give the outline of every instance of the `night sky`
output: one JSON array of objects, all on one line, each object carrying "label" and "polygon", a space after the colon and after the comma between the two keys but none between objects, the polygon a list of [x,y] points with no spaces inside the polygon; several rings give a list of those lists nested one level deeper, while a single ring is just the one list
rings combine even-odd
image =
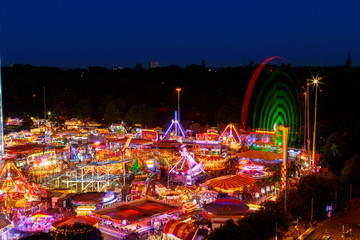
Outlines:
[{"label": "night sky", "polygon": [[272,56],[281,56],[287,58],[292,65],[332,66],[345,64],[350,48],[353,65],[360,66],[360,1],[305,0],[293,1],[200,1],[196,0],[138,1],[109,1],[76,0],[42,1],[2,1],[0,9],[0,46],[3,66],[15,63],[67,67],[84,67],[97,65],[108,67],[122,66],[127,67],[134,67],[136,63],[142,63],[145,67],[149,61],[158,61],[160,66],[198,64],[204,59],[207,66],[237,66],[248,63],[252,59],[256,64]]}]

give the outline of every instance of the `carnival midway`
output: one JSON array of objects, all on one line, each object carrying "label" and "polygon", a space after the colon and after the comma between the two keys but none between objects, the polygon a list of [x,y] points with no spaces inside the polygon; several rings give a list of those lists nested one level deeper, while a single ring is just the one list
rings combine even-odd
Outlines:
[{"label": "carnival midway", "polygon": [[[302,104],[301,94],[293,94],[300,91],[290,77],[278,82],[276,76],[268,80],[276,82],[259,86],[258,97],[252,94],[257,79],[264,66],[277,56],[266,60],[256,70],[249,84],[243,104],[241,122],[228,124],[224,129],[211,128],[203,132],[195,133],[182,127],[180,115],[180,103],[167,129],[146,129],[139,126],[129,126],[124,122],[105,127],[94,122],[85,122],[75,119],[67,120],[64,125],[59,126],[47,119],[33,119],[35,128],[30,130],[2,134],[2,152],[0,176],[1,239],[10,239],[42,232],[56,231],[65,224],[85,223],[96,227],[105,235],[120,239],[203,239],[213,230],[221,226],[226,220],[243,218],[246,213],[259,210],[261,203],[268,200],[275,201],[278,194],[292,185],[296,185],[302,175],[321,174],[321,169],[318,165],[319,155],[310,149],[309,132],[305,132],[307,104]],[[4,119],[3,125],[21,125],[22,119]],[[181,89],[177,89],[179,98]]]}]

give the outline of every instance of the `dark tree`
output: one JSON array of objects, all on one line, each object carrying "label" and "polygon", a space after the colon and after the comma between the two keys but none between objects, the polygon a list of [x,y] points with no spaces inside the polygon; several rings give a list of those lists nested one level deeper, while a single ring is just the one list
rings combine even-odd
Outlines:
[{"label": "dark tree", "polygon": [[246,214],[245,218],[241,218],[236,224],[233,220],[226,221],[224,225],[216,229],[208,235],[208,239],[214,240],[239,239],[256,240],[269,239],[276,235],[276,222],[278,228],[282,230],[287,230],[289,226],[289,222],[285,214],[283,208],[279,204],[272,202],[265,202],[260,210]]},{"label": "dark tree", "polygon": [[90,120],[95,109],[94,108],[93,104],[87,99],[81,99],[74,107],[72,110],[73,114],[76,118],[81,119],[84,123],[86,120]]},{"label": "dark tree", "polygon": [[38,233],[40,234],[36,234],[26,237],[20,239],[24,240],[53,240],[55,239],[52,235],[51,233]]},{"label": "dark tree", "polygon": [[[295,219],[298,217],[302,217],[304,219],[310,219],[311,213],[311,202],[313,198],[313,207],[314,219],[322,219],[326,217],[326,206],[334,203],[334,195],[335,191],[341,189],[339,184],[338,179],[335,175],[325,176],[312,175],[308,175],[301,178],[296,188],[290,190],[288,194],[288,211],[292,218]],[[278,202],[284,207],[284,196],[283,191],[278,198]]]},{"label": "dark tree", "polygon": [[81,223],[76,223],[72,226],[66,225],[61,226],[51,233],[53,237],[57,240],[102,240],[103,238],[101,234],[100,230],[90,225]]},{"label": "dark tree", "polygon": [[135,104],[131,106],[131,107],[125,118],[128,123],[133,124],[142,124],[143,127],[146,128],[156,127],[157,122],[155,117],[154,110],[150,105],[146,104]]},{"label": "dark tree", "polygon": [[23,114],[23,120],[22,124],[21,129],[24,129],[28,130],[32,127],[34,123],[30,117],[29,115]]},{"label": "dark tree", "polygon": [[345,162],[344,167],[342,170],[342,172],[341,179],[343,183],[347,185],[352,184],[356,194],[357,193],[360,191],[360,177],[359,173],[360,169],[360,155],[358,154],[356,154],[356,155]]},{"label": "dark tree", "polygon": [[[217,228],[209,234],[208,239],[211,240],[219,240],[217,239],[226,240],[237,239],[241,239],[242,233],[241,229],[238,226],[233,220],[227,220],[224,224],[224,225],[218,228]],[[248,226],[243,226],[246,227]]]}]

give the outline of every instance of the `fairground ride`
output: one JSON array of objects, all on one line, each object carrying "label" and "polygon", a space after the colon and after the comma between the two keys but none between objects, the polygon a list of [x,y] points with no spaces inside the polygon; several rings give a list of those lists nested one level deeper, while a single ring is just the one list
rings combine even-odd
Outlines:
[{"label": "fairground ride", "polygon": [[111,189],[117,188],[123,185],[125,178],[129,176],[129,174],[118,168],[126,163],[130,161],[130,159],[121,159],[119,160],[113,160],[97,162],[93,162],[85,164],[80,164],[73,170],[67,172],[50,180],[43,185],[50,189],[67,188],[73,189],[78,192],[98,192],[107,191]]},{"label": "fairground ride", "polygon": [[[241,126],[242,130],[246,130],[249,125],[247,123],[249,119],[248,114],[252,114],[252,129],[255,130],[259,129],[263,131],[277,130],[276,126],[283,125],[290,125],[289,136],[289,146],[295,147],[300,144],[302,128],[302,106],[300,86],[296,77],[285,58],[279,57],[271,57],[259,65],[252,77],[248,86],[243,104],[241,120]],[[266,64],[275,59],[279,59],[287,64],[280,67],[276,66],[269,66]],[[276,141],[279,146],[282,144],[281,134],[278,132],[278,141]],[[256,94],[256,98],[251,97]]]}]

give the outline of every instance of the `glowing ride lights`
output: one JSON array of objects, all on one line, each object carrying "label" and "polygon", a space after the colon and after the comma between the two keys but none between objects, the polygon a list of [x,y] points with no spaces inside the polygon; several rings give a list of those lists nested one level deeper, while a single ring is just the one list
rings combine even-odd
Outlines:
[{"label": "glowing ride lights", "polygon": [[79,216],[90,216],[95,209],[96,209],[96,206],[79,206],[74,210],[76,211],[76,215]]},{"label": "glowing ride lights", "polygon": [[147,129],[142,129],[141,132],[141,138],[151,140],[153,141],[157,141],[159,139],[158,134],[159,133],[155,130]]},{"label": "glowing ride lights", "polygon": [[216,132],[209,132],[209,129],[208,132],[204,133],[200,133],[196,134],[196,138],[197,140],[212,141],[218,141],[220,135]]},{"label": "glowing ride lights", "polygon": [[14,228],[20,231],[25,232],[41,232],[50,230],[52,224],[55,220],[54,216],[43,214],[36,214],[31,216],[24,218],[26,219],[15,221],[14,224]]},{"label": "glowing ride lights", "polygon": [[228,124],[224,130],[219,137],[219,139],[217,140],[225,142],[226,144],[230,144],[230,145],[238,143],[240,146],[243,141],[241,136],[238,132],[233,124]]},{"label": "glowing ride lights", "polygon": [[256,165],[247,165],[242,168],[242,169],[246,171],[254,172],[256,171],[260,171],[264,170],[264,166]]},{"label": "glowing ride lights", "polygon": [[9,126],[21,126],[23,121],[23,119],[15,118],[9,118],[11,117],[7,118],[6,125]]},{"label": "glowing ride lights", "polygon": [[[255,104],[253,118],[253,127],[255,128],[257,123],[259,128],[269,130],[276,128],[276,125],[281,125],[288,124],[291,126],[290,137],[290,145],[295,145],[300,143],[301,131],[301,123],[302,119],[301,114],[301,104],[300,99],[298,96],[300,91],[298,86],[296,86],[294,82],[287,73],[275,70],[262,86]],[[278,145],[281,145],[280,140],[276,140]]]},{"label": "glowing ride lights", "polygon": [[177,116],[177,112],[175,110],[175,119],[172,120],[170,126],[169,126],[161,140],[167,139],[171,134],[170,134],[172,129],[174,128],[175,132],[175,135],[173,136],[179,137],[181,136],[185,138],[186,137],[186,133],[179,121]]},{"label": "glowing ride lights", "polygon": [[242,167],[242,169],[236,174],[246,177],[254,178],[257,179],[261,179],[269,176],[269,175],[264,169],[265,167],[261,165],[247,164],[246,165]]},{"label": "glowing ride lights", "polygon": [[286,59],[278,56],[277,56],[266,59],[264,62],[261,63],[252,76],[247,89],[243,104],[241,118],[241,127],[242,129],[246,129],[247,125],[247,119],[248,109],[250,102],[251,95],[255,84],[258,77],[262,70],[268,62],[274,59],[281,59],[285,61],[287,61]]},{"label": "glowing ride lights", "polygon": [[211,171],[222,170],[226,168],[226,165],[225,165],[228,159],[224,157],[220,156],[212,155],[214,156],[201,157],[197,158],[201,160],[201,162],[205,164],[205,170],[207,171]]},{"label": "glowing ride lights", "polygon": [[180,147],[180,151],[181,157],[178,161],[171,169],[168,174],[175,174],[175,176],[179,176],[182,182],[187,183],[185,184],[192,185],[196,179],[192,179],[201,173],[201,172],[205,174],[204,170],[205,166],[200,162],[200,163],[196,162],[196,161],[192,155],[188,151],[185,144]]},{"label": "glowing ride lights", "polygon": [[194,140],[193,143],[193,150],[195,157],[203,157],[208,156],[206,157],[215,156],[220,156],[221,154],[221,143],[220,141],[200,140]]},{"label": "glowing ride lights", "polygon": [[[299,96],[298,98],[300,87],[298,83],[296,84],[287,73],[280,71],[271,72],[270,77],[267,78],[265,82],[260,85],[260,91],[256,100],[254,108],[253,121],[253,128],[258,127],[265,130],[269,130],[273,128],[274,124],[278,125],[291,124],[290,139],[290,145],[295,145],[300,143],[301,123],[301,106]],[[241,127],[244,131],[247,127],[248,113],[251,97],[255,84],[258,80],[260,73],[267,63],[275,59],[279,59],[287,63],[289,62],[281,57],[276,56],[267,59],[262,63],[259,66],[254,73],[249,83],[244,100],[243,105],[241,119]],[[281,145],[280,141],[277,145]]]},{"label": "glowing ride lights", "polygon": [[[180,157],[180,159],[170,171],[170,173],[176,172],[174,173],[180,174],[180,171],[184,176],[184,174],[191,175],[196,175],[202,171],[203,171],[203,167],[201,163],[197,163],[195,160],[188,151],[186,145],[182,145],[180,148],[181,159]],[[175,171],[176,166],[181,162],[182,161],[181,169],[179,171]],[[181,171],[183,168],[186,161],[188,169],[184,171]]]}]

